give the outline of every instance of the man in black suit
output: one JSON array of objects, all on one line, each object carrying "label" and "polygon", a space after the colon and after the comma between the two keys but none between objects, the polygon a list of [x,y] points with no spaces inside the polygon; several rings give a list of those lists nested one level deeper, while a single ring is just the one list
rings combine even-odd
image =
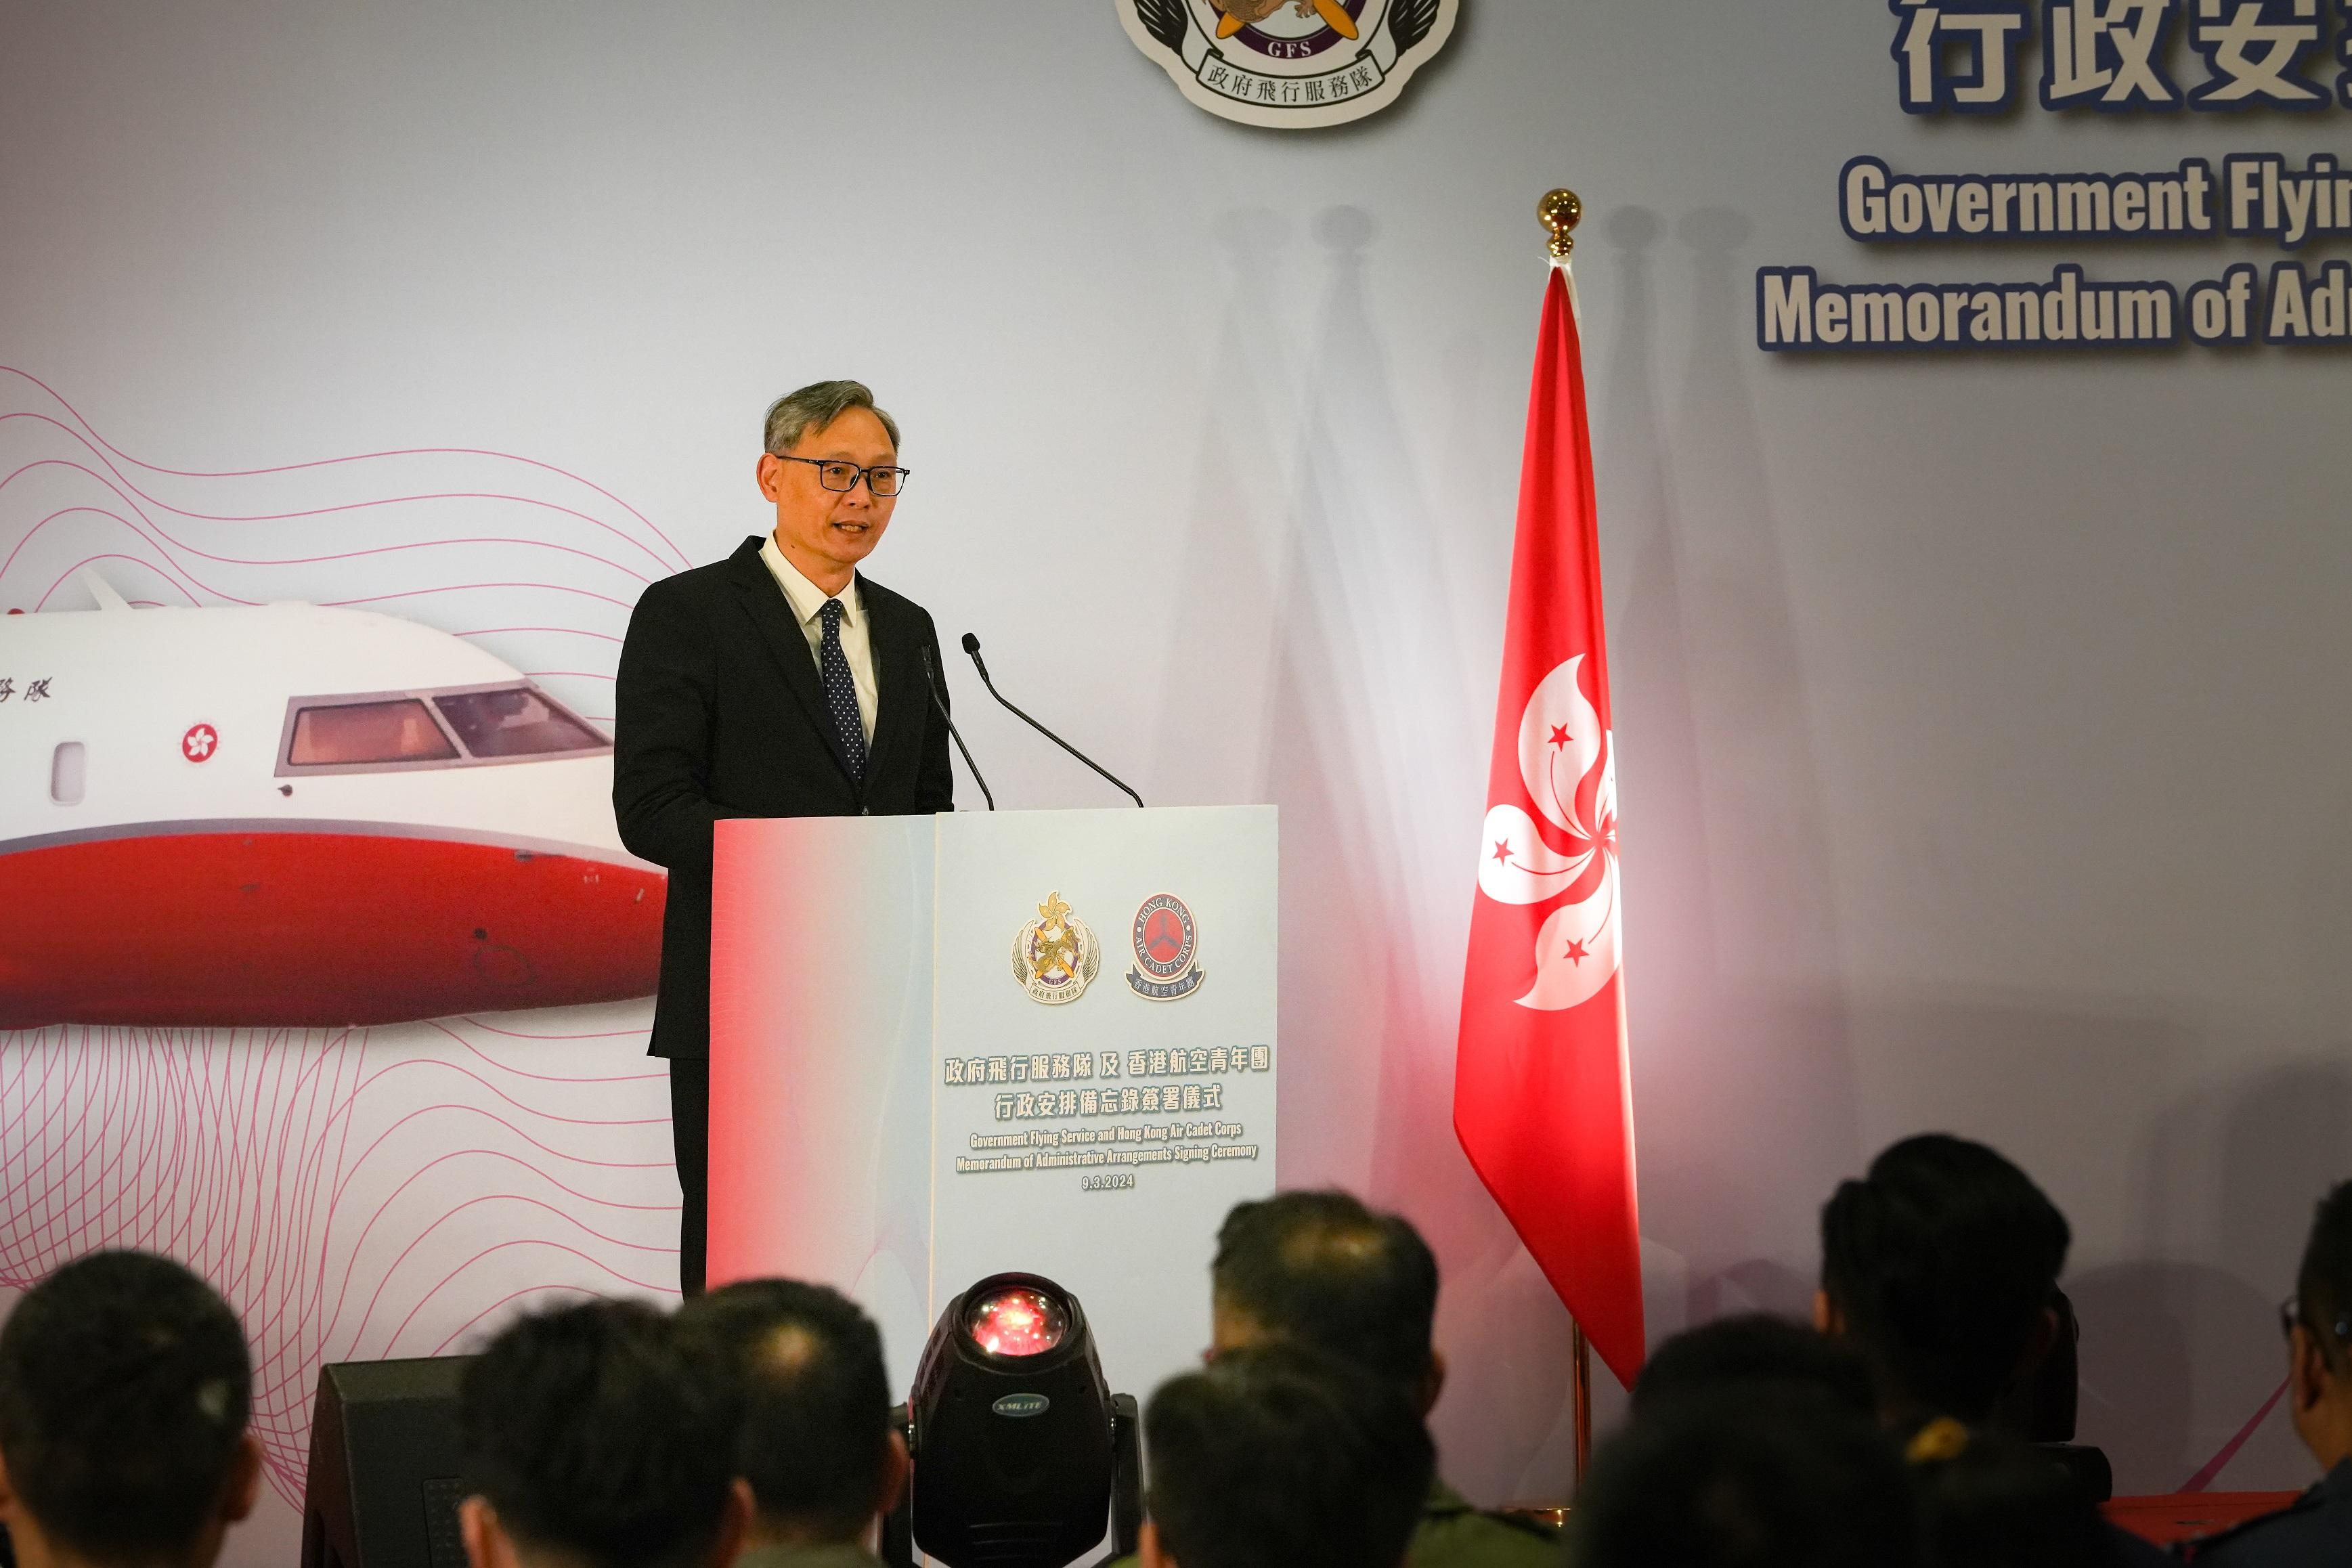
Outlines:
[{"label": "man in black suit", "polygon": [[689,1296],[702,1289],[705,1257],[713,824],[722,817],[934,814],[953,809],[948,728],[932,701],[929,672],[940,668],[939,642],[929,613],[856,572],[885,533],[907,472],[897,465],[898,426],[859,383],[818,382],[778,400],[769,410],[756,481],[777,518],[769,538],[747,538],[730,558],[650,584],[634,610],[618,668],[614,796],[620,837],[630,851],[669,870],[658,1000],[649,1054],[669,1059],[676,1162],[682,1192],[680,1284]]}]

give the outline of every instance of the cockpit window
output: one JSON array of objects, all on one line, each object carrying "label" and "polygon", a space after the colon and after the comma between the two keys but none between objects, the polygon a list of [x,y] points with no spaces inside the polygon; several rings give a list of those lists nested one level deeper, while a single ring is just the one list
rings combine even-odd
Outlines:
[{"label": "cockpit window", "polygon": [[296,766],[345,766],[454,760],[459,753],[418,699],[302,707],[296,714],[287,761]]},{"label": "cockpit window", "polygon": [[488,686],[299,697],[289,700],[277,771],[279,775],[471,767],[610,752],[610,742],[604,735],[529,682]]},{"label": "cockpit window", "polygon": [[503,758],[602,749],[606,742],[597,733],[532,689],[526,687],[436,696],[433,701],[469,753],[478,758]]}]

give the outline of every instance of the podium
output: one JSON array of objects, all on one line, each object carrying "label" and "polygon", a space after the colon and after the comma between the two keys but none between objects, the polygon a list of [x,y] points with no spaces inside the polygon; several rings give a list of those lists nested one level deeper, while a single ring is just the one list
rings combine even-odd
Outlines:
[{"label": "podium", "polygon": [[941,814],[933,817],[736,819],[717,825],[713,900],[709,1283],[780,1275],[832,1284],[858,1300],[881,1325],[894,1392],[904,1394],[937,1314],[956,1293],[990,1273],[1019,1269],[1053,1278],[1084,1304],[1110,1386],[1139,1396],[1196,1360],[1210,1337],[1208,1271],[1218,1226],[1234,1203],[1272,1192],[1276,1174],[1276,819],[1273,806]]}]

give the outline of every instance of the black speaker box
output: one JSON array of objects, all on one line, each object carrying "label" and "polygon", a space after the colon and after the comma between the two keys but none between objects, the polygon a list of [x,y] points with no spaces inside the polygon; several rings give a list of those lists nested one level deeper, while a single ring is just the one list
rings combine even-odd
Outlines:
[{"label": "black speaker box", "polygon": [[464,1494],[457,1403],[460,1378],[473,1357],[446,1357],[329,1364],[320,1371],[306,1482],[300,1568],[467,1568],[456,1510]]}]

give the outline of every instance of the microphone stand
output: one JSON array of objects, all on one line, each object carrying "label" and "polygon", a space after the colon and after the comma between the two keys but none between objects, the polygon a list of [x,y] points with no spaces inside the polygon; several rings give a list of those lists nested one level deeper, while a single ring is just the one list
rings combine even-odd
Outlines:
[{"label": "microphone stand", "polygon": [[994,687],[981,655],[979,638],[968,631],[961,638],[961,646],[973,663],[989,693],[1003,707],[1131,798],[1139,808],[1144,807],[1144,801],[1132,788],[1003,697]]},{"label": "microphone stand", "polygon": [[950,731],[951,737],[982,794],[990,811],[995,810],[992,795],[977,767],[963,739],[954,724],[941,696],[937,672],[929,645],[921,648],[922,662],[932,701]]}]

